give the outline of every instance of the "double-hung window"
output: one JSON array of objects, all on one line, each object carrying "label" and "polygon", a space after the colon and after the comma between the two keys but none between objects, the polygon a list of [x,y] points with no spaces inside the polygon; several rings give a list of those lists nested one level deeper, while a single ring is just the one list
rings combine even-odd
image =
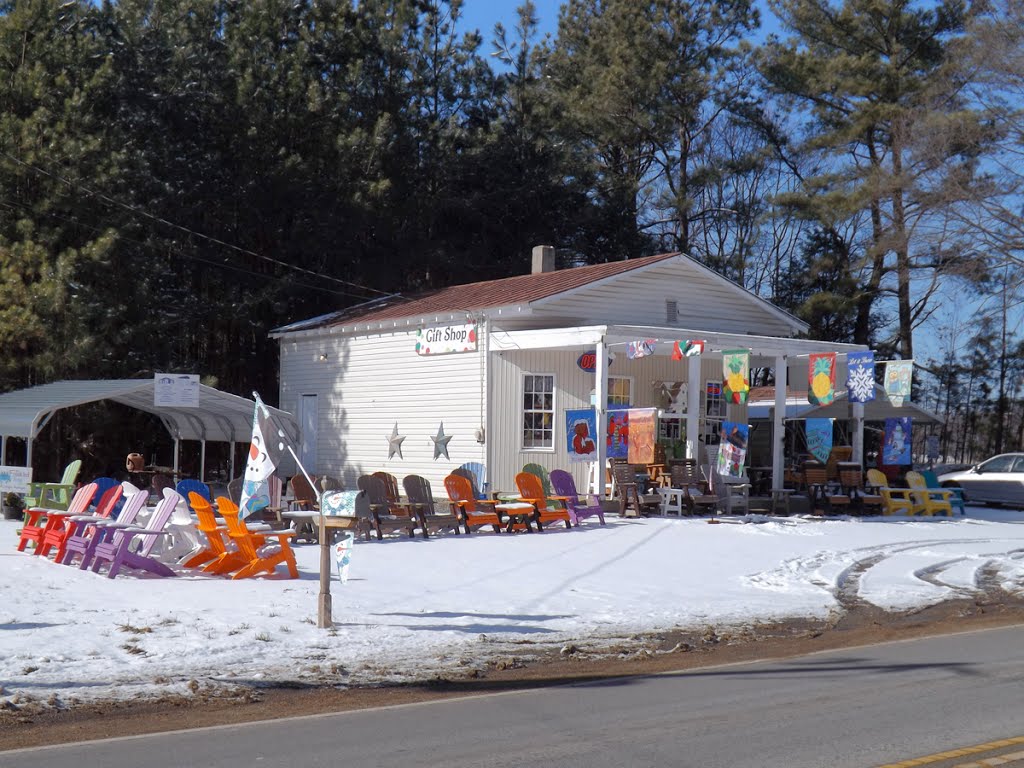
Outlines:
[{"label": "double-hung window", "polygon": [[541,449],[552,450],[554,446],[554,374],[526,374],[523,378],[523,429],[522,448],[527,449]]}]

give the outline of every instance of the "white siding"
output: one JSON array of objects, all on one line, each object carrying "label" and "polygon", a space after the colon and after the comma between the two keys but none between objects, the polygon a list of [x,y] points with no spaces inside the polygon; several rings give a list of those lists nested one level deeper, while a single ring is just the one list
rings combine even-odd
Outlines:
[{"label": "white siding", "polygon": [[[526,463],[537,462],[549,470],[561,468],[571,471],[580,492],[587,487],[590,463],[569,462],[565,431],[565,410],[590,407],[590,392],[595,386],[595,375],[583,371],[575,364],[580,352],[546,351],[500,352],[492,354],[490,390],[493,406],[492,434],[490,480],[492,490],[515,491],[514,477]],[[525,450],[521,448],[523,385],[523,374],[553,374],[555,378],[555,446],[553,451]],[[632,378],[633,407],[654,407],[660,405],[660,386],[654,385],[663,381],[687,381],[687,362],[660,355],[631,361],[620,350],[609,369],[609,376],[623,376]],[[721,380],[721,359],[702,360],[702,382]],[[745,417],[745,406],[729,408],[729,417],[736,419]]]},{"label": "white siding", "polygon": [[[727,333],[752,333],[789,337],[793,332],[793,326],[752,294],[741,293],[739,289],[691,264],[673,260],[637,273],[627,273],[600,284],[586,287],[566,297],[557,297],[548,302],[534,305],[534,316],[540,324],[546,318],[565,318],[570,325],[609,324],[667,326]],[[676,301],[678,313],[677,320],[671,324],[666,321],[666,300]]]},{"label": "white siding", "polygon": [[[478,340],[478,352],[423,357],[415,353],[415,331],[363,336],[329,335],[281,339],[280,407],[294,413],[301,394],[318,394],[319,417],[317,455],[318,466],[308,471],[337,476],[353,489],[359,475],[384,469],[401,479],[408,474],[420,474],[432,482],[435,498],[445,499],[442,478],[465,462],[484,462],[484,447],[475,440],[474,431],[484,423],[482,411],[483,339]],[[453,437],[448,444],[450,459],[433,459],[433,437],[443,420],[445,434]],[[402,446],[404,459],[388,458],[388,440],[396,420],[400,434],[407,436]],[[327,354],[327,361],[319,361],[320,354]]]}]

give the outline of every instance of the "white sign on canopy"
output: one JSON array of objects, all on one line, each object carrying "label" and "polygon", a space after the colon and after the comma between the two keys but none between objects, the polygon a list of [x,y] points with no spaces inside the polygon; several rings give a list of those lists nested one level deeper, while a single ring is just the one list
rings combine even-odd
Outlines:
[{"label": "white sign on canopy", "polygon": [[199,408],[200,383],[198,375],[182,374],[154,373],[154,407],[174,407]]}]

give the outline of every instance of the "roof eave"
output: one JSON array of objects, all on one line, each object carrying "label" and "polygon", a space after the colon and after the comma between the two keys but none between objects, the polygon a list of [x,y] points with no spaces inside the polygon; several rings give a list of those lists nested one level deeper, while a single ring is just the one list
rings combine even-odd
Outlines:
[{"label": "roof eave", "polygon": [[466,310],[430,313],[405,317],[358,323],[345,323],[315,328],[281,332],[271,332],[268,337],[277,339],[286,338],[291,339],[332,335],[356,335],[408,330],[425,325],[462,321],[467,323],[478,322],[484,319],[495,319],[511,317],[522,317],[534,314],[530,304],[521,303]]}]

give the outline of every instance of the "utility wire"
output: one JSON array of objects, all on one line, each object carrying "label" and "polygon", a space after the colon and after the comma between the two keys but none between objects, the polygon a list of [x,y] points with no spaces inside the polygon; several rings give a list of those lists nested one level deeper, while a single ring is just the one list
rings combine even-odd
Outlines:
[{"label": "utility wire", "polygon": [[320,273],[273,258],[193,230],[136,207],[132,206],[76,183],[60,175],[26,162],[4,150],[0,150],[0,154],[17,164],[62,183],[75,190],[80,190],[107,203],[124,209],[136,215],[147,218],[172,228],[230,249],[274,264],[289,269],[304,273],[317,278],[331,281],[384,297],[396,295],[356,283]]}]

